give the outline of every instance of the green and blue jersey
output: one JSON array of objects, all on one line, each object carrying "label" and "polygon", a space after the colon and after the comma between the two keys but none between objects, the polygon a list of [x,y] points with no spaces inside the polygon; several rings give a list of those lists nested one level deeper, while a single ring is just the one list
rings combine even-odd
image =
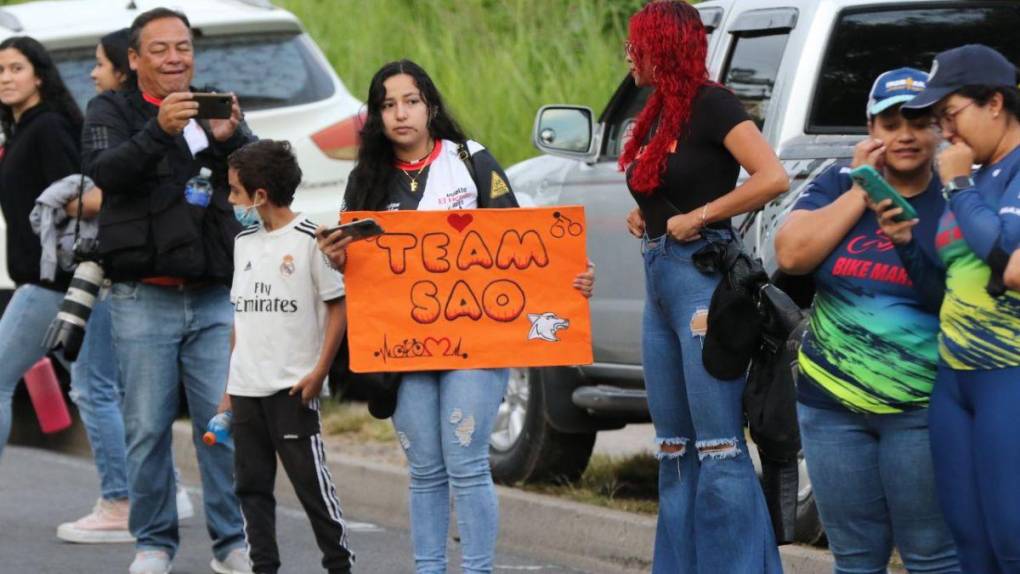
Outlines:
[{"label": "green and blue jersey", "polygon": [[[891,241],[882,233],[874,214],[867,211],[814,273],[816,292],[811,320],[800,350],[799,363],[803,376],[798,390],[799,400],[808,405],[823,408],[845,408],[853,411],[882,414],[895,413],[927,406],[936,371],[938,319],[933,310],[926,307]],[[812,181],[793,209],[814,210],[827,206],[852,187],[848,166],[836,165]],[[933,248],[937,222],[945,206],[938,177],[934,177],[927,191],[908,200],[919,213],[920,222],[914,231],[922,245],[930,246],[924,257],[936,258]]]}]

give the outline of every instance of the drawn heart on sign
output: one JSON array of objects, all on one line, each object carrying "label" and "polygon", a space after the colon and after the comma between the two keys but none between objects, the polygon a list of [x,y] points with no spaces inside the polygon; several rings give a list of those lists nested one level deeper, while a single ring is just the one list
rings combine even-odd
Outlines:
[{"label": "drawn heart on sign", "polygon": [[451,342],[449,338],[444,337],[439,339],[431,337],[427,337],[424,341],[425,356],[434,357],[441,357],[447,355],[451,346]]},{"label": "drawn heart on sign", "polygon": [[462,232],[464,228],[471,224],[473,220],[473,216],[470,214],[463,214],[453,213],[448,216],[447,220],[450,226],[457,230],[458,232]]}]

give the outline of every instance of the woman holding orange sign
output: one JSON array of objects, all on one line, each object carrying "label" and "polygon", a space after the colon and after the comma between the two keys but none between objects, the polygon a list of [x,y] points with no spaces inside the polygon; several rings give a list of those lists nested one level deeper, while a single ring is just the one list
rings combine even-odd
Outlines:
[{"label": "woman holding orange sign", "polygon": [[[465,574],[491,573],[498,530],[498,508],[488,460],[488,438],[508,382],[508,369],[466,369],[407,373],[402,376],[392,420],[409,463],[411,531],[417,574],[446,573],[451,485],[455,498],[463,552],[462,567]],[[352,172],[344,199],[344,211],[416,210],[431,211],[519,207],[502,169],[488,151],[476,142],[467,139],[444,105],[437,88],[424,70],[412,61],[404,60],[384,65],[372,78],[357,165]],[[319,238],[320,249],[341,272],[347,264],[346,247],[354,238],[334,231]],[[574,279],[574,287],[589,298],[595,282],[591,267]],[[571,222],[564,222],[567,233]]]}]

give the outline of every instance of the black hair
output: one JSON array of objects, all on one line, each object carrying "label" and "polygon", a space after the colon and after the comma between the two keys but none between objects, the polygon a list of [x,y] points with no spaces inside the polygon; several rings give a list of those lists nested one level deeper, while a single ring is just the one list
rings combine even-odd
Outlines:
[{"label": "black hair", "polygon": [[444,139],[463,144],[467,139],[462,130],[446,108],[438,90],[426,71],[414,62],[405,59],[385,64],[372,78],[367,101],[367,115],[360,133],[361,142],[356,165],[350,176],[351,181],[344,198],[344,210],[369,210],[376,211],[385,209],[388,199],[386,195],[390,178],[394,176],[393,164],[396,158],[393,148],[393,142],[386,137],[382,116],[382,105],[386,97],[385,81],[394,76],[404,74],[411,76],[430,112],[429,133],[433,139]]},{"label": "black hair", "polygon": [[1017,87],[1007,86],[999,86],[969,85],[962,88],[954,93],[958,95],[972,100],[978,105],[982,107],[986,106],[996,94],[1001,94],[1003,98],[1003,108],[1014,117],[1014,119],[1020,120],[1020,91]]},{"label": "black hair", "polygon": [[[83,122],[83,116],[76,102],[70,93],[50,55],[44,47],[36,39],[26,36],[14,36],[0,42],[0,50],[15,49],[25,56],[32,66],[36,77],[40,80],[39,90],[41,102],[62,115],[71,123],[76,132],[80,132]],[[7,105],[0,103],[0,126],[6,139],[11,137],[14,123],[13,110]]]},{"label": "black hair", "polygon": [[295,192],[302,179],[302,173],[295,155],[289,142],[284,140],[277,141],[268,139],[262,139],[246,145],[232,153],[228,158],[228,166],[236,170],[238,178],[250,198],[258,188],[266,190],[270,202],[274,205],[282,207],[288,206],[292,203]]},{"label": "black hair", "polygon": [[129,47],[136,52],[140,52],[140,39],[142,31],[146,25],[153,21],[168,18],[175,18],[180,20],[191,31],[190,21],[183,13],[164,7],[158,7],[139,14],[134,20],[129,29]]},{"label": "black hair", "polygon": [[102,48],[107,58],[111,63],[115,71],[124,75],[124,81],[121,88],[133,86],[137,83],[137,77],[135,72],[131,69],[129,61],[128,52],[131,40],[131,32],[130,28],[123,28],[105,35],[100,39],[99,44]]}]

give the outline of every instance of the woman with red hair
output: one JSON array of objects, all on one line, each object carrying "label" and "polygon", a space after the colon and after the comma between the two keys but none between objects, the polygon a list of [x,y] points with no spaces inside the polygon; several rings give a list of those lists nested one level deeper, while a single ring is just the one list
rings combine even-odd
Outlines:
[{"label": "woman with red hair", "polygon": [[[745,379],[719,380],[708,373],[702,361],[702,345],[707,328],[709,301],[722,275],[698,271],[692,263],[692,255],[709,244],[736,240],[729,219],[762,206],[788,189],[789,181],[781,164],[735,95],[709,79],[706,67],[707,36],[697,11],[684,1],[651,2],[630,19],[627,58],[635,84],[654,88],[619,161],[627,175],[628,187],[639,205],[627,218],[631,233],[643,239],[647,292],[643,323],[643,363],[649,406],[658,441],[660,510],[653,561],[653,573],[771,574],[782,570],[765,501],[744,441],[741,398]],[[735,186],[741,166],[752,176],[745,183]]]}]

